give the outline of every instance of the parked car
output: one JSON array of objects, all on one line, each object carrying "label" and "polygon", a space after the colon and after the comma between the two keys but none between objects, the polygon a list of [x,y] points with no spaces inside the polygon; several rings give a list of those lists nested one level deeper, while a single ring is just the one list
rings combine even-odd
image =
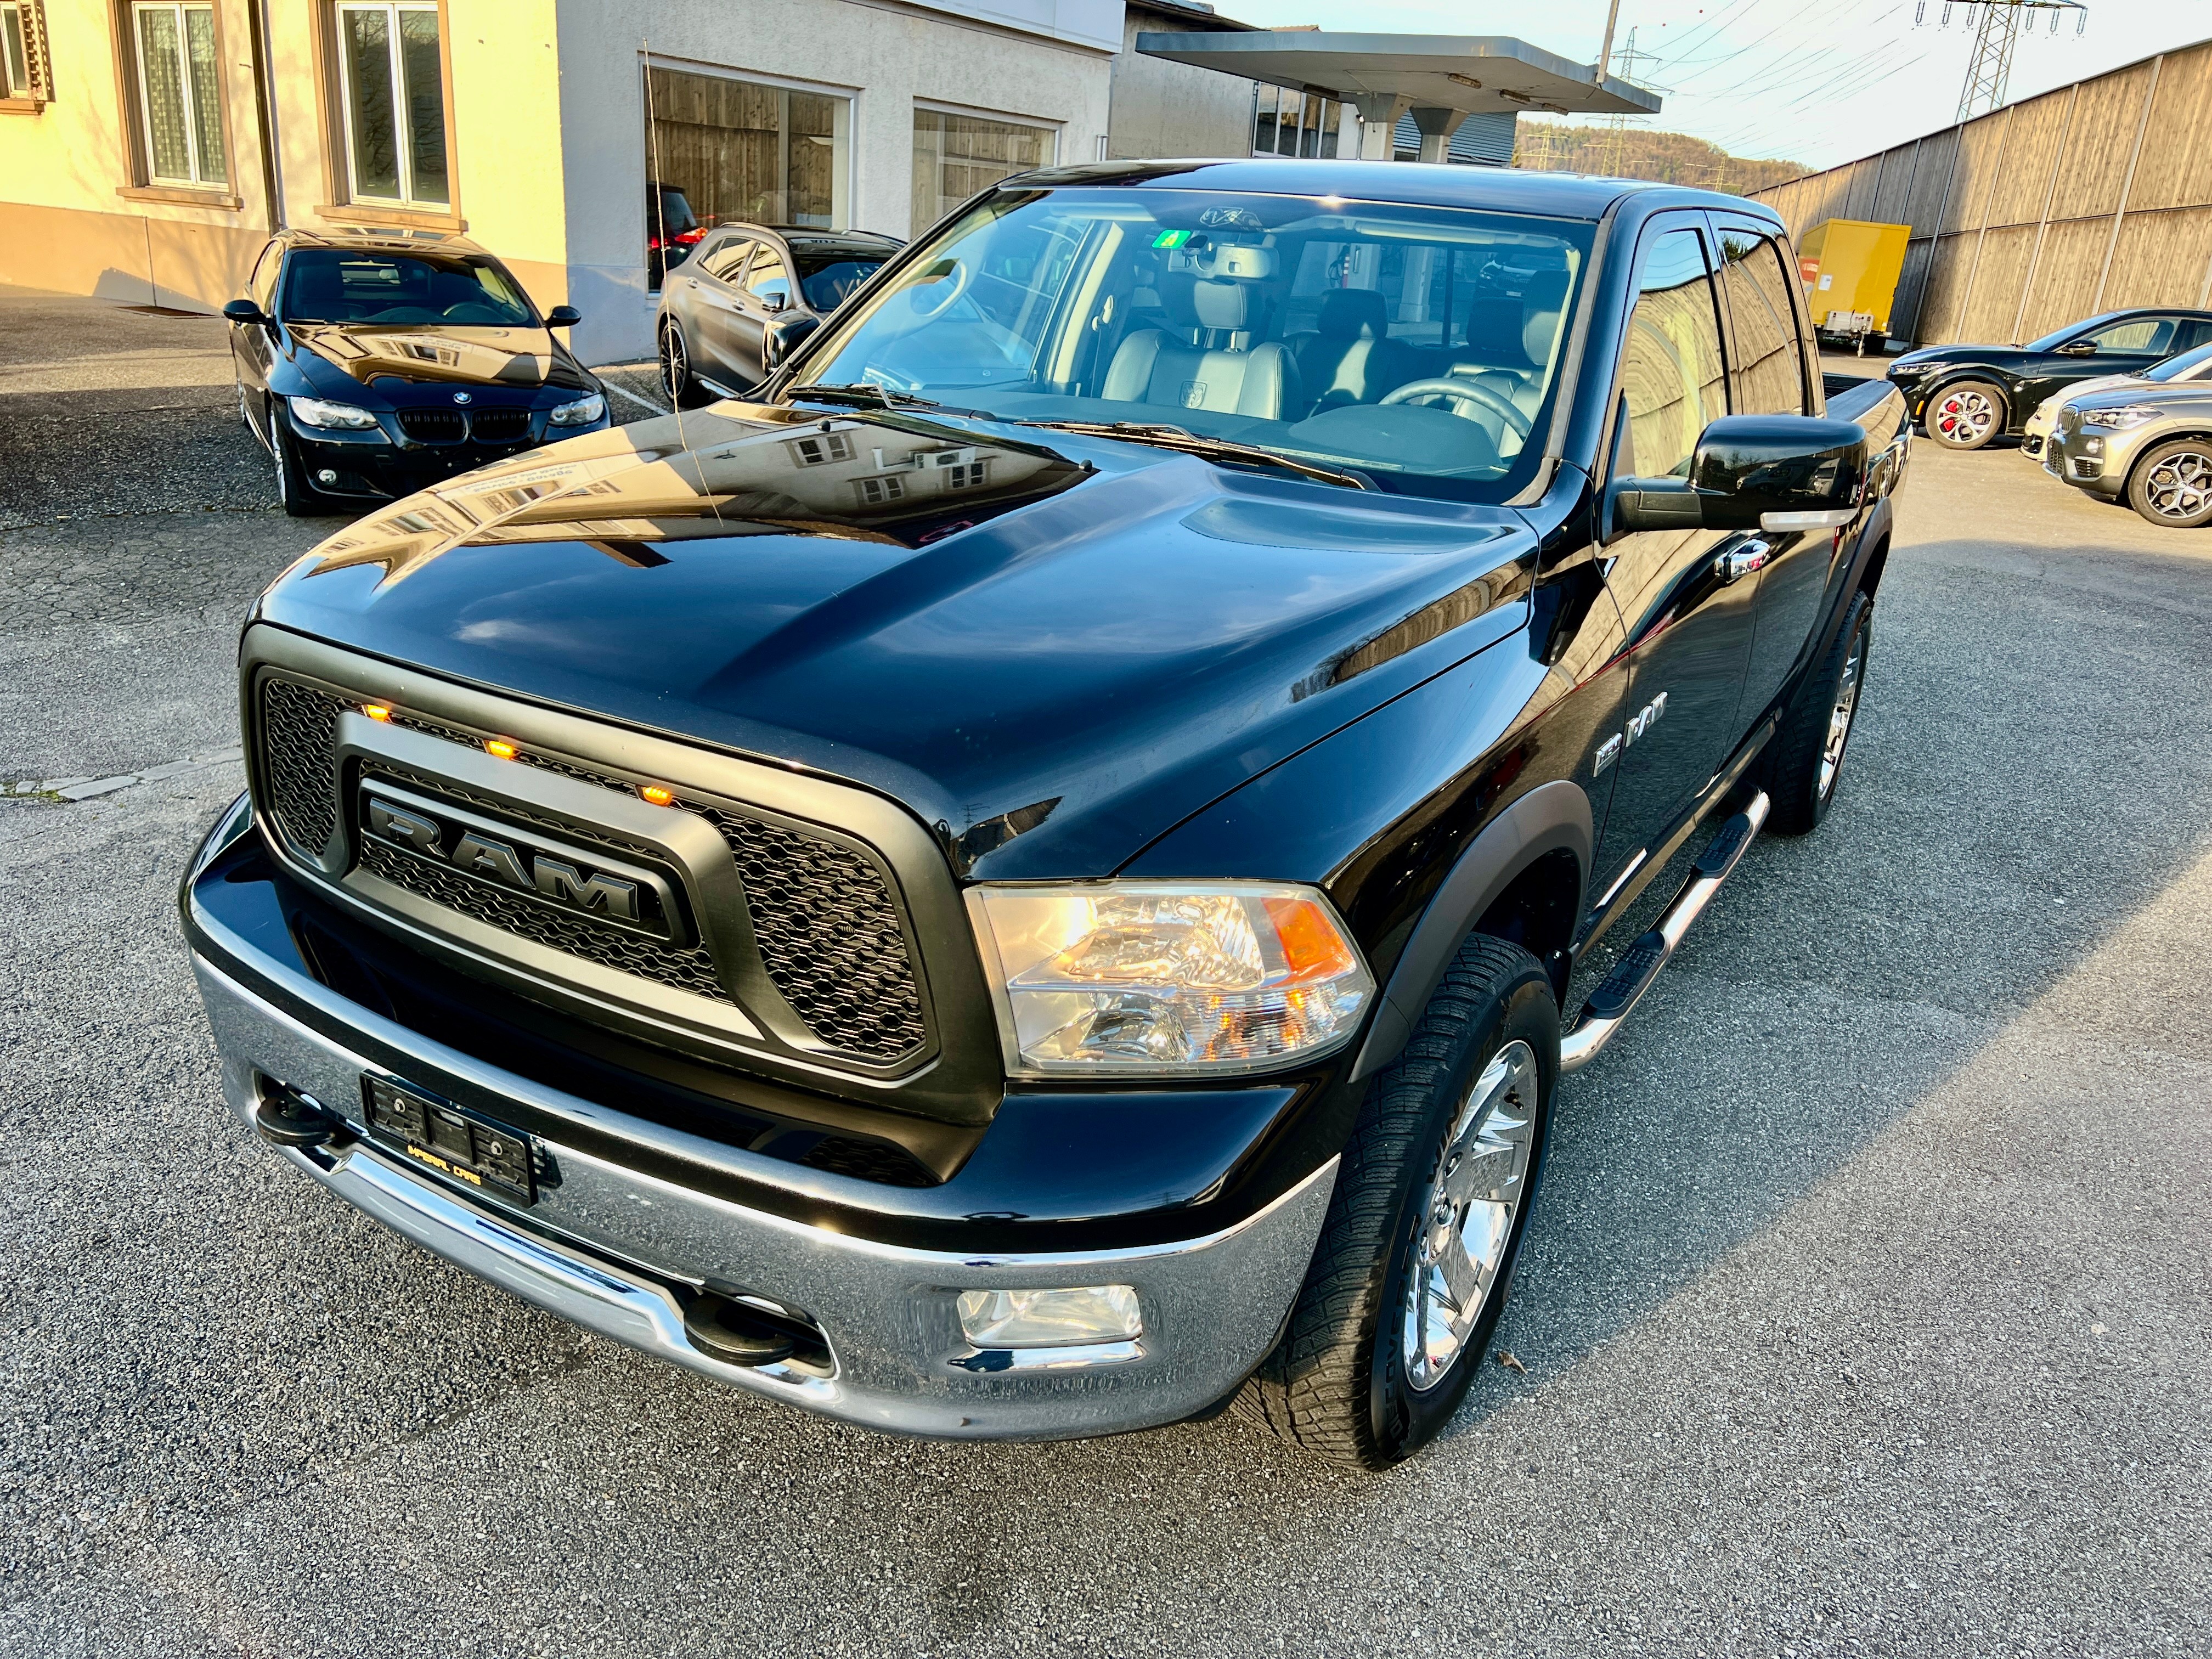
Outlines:
[{"label": "parked car", "polygon": [[2181,382],[2160,386],[2133,381],[2065,401],[2045,449],[2044,464],[2051,475],[2105,500],[2124,501],[2151,523],[2172,528],[2196,528],[2212,522],[2212,384]]},{"label": "parked car", "polygon": [[697,218],[686,193],[680,186],[649,180],[646,185],[645,219],[648,289],[658,292],[663,286],[665,271],[683,263],[711,228]]},{"label": "parked car", "polygon": [[566,305],[542,316],[520,283],[498,258],[461,238],[429,234],[291,231],[273,237],[253,265],[246,295],[226,304],[240,420],[271,454],[281,503],[294,515],[353,513],[556,438],[594,430],[609,423],[604,389],[551,333],[580,320]]},{"label": "parked car", "polygon": [[896,240],[861,232],[835,232],[738,223],[719,227],[664,283],[656,328],[664,387],[677,405],[690,408],[716,397],[740,396],[765,378],[775,353],[789,349],[842,303],[902,246]]},{"label": "parked car", "polygon": [[2163,308],[2143,308],[2103,313],[2021,346],[1954,345],[1917,349],[1896,357],[1887,375],[1905,396],[1912,418],[1937,442],[1949,448],[1976,451],[2002,435],[2020,433],[2031,413],[2047,398],[2082,380],[2102,376],[2138,374],[2167,356],[2212,342],[2212,312]]},{"label": "parked car", "polygon": [[[433,1250],[579,1322],[721,1381],[872,1427],[954,1437],[1089,1436],[1180,1420],[1230,1398],[1300,1447],[1368,1468],[1406,1457],[1449,1420],[1488,1348],[1541,1180],[1558,1079],[1606,1048],[1760,830],[1810,831],[1838,797],[1909,441],[1902,400],[1881,380],[1823,382],[1783,224],[1757,203],[1668,186],[1510,171],[1278,159],[1080,166],[1012,177],[897,257],[744,403],[618,428],[430,490],[298,560],[254,606],[240,653],[250,793],[223,813],[190,866],[180,902],[232,1104],[298,1169]],[[1651,884],[1700,847],[1672,902],[1570,1018],[1574,971]]]},{"label": "parked car", "polygon": [[2166,359],[2137,375],[2106,375],[2080,382],[2044,400],[2023,428],[2021,451],[2040,463],[2044,456],[2044,445],[2055,427],[2060,406],[2072,399],[2118,387],[2212,383],[2212,343]]}]

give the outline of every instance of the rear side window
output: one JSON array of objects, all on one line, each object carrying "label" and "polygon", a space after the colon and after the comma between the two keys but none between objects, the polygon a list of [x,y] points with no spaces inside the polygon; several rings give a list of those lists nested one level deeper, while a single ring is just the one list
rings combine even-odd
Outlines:
[{"label": "rear side window", "polygon": [[1726,297],[1731,331],[1731,386],[1735,413],[1802,414],[1806,410],[1803,360],[1799,346],[1784,264],[1778,246],[1770,238],[1735,228],[1723,228],[1720,237],[1722,260],[1719,276]]},{"label": "rear side window", "polygon": [[754,244],[747,238],[735,236],[714,244],[700,261],[700,268],[707,276],[726,283],[735,283],[742,275]]},{"label": "rear side window", "polygon": [[1627,418],[1627,437],[1618,451],[1620,477],[1687,476],[1689,462],[1705,426],[1728,412],[1719,322],[1704,235],[1694,229],[1664,232],[1643,250],[1636,300],[1623,351],[1621,383]]}]

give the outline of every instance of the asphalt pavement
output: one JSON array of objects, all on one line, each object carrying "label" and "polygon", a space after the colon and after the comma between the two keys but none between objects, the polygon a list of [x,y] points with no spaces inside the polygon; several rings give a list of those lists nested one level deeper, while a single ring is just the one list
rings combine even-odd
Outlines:
[{"label": "asphalt pavement", "polygon": [[274,512],[263,453],[234,421],[219,325],[0,291],[0,788],[138,777],[86,799],[0,799],[0,1648],[21,1655],[1352,1654],[2150,1655],[2212,1650],[2211,1030],[2198,1009],[2212,967],[2212,535],[2160,532],[2048,478],[2017,453],[1915,453],[1841,802],[1814,836],[1761,841],[1614,1046],[1564,1089],[1551,1168],[1499,1347],[1447,1437],[1411,1467],[1364,1479],[1316,1467],[1231,1418],[1102,1442],[1024,1446],[908,1443],[792,1413],[581,1334],[406,1244],[280,1164],[228,1115],[174,919],[173,887],[202,830],[239,788],[232,664],[237,621],[258,586],[334,528]]}]

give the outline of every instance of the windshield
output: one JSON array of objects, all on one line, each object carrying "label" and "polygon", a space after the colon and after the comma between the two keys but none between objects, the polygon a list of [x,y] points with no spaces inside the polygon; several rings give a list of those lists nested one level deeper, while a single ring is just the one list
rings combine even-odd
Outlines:
[{"label": "windshield", "polygon": [[1504,500],[1534,474],[1574,296],[1595,227],[1585,222],[1319,198],[1155,188],[1004,191],[972,209],[944,231],[896,283],[839,322],[805,372],[817,385],[866,384],[1016,421],[1162,423],[1367,476],[1387,489],[1474,500]]},{"label": "windshield", "polygon": [[395,254],[307,247],[295,252],[289,259],[280,314],[291,323],[430,324],[537,327],[536,312],[511,276],[489,256]]},{"label": "windshield", "polygon": [[800,286],[809,308],[824,315],[843,303],[884,262],[884,258],[860,256],[849,250],[810,249],[794,245],[793,256],[799,269]]},{"label": "windshield", "polygon": [[2142,378],[2154,381],[2189,381],[2204,378],[2212,371],[2212,343],[2171,357],[2144,371]]}]

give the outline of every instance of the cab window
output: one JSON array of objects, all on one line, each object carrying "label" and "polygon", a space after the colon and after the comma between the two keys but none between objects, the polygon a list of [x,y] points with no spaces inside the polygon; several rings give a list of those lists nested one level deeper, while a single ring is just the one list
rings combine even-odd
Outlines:
[{"label": "cab window", "polygon": [[1736,413],[1803,414],[1807,410],[1805,379],[1785,268],[1778,246],[1772,239],[1740,229],[1724,228],[1719,235],[1722,262],[1719,274],[1730,324],[1732,406]]},{"label": "cab window", "polygon": [[2172,349],[2177,319],[2170,317],[2147,317],[2116,323],[2077,337],[2077,343],[2090,343],[2100,354],[2163,353]]},{"label": "cab window", "polygon": [[1694,229],[1664,232],[1645,248],[1622,357],[1621,386],[1626,416],[1626,435],[1616,450],[1615,474],[1623,477],[1685,476],[1704,428],[1728,412],[1718,318],[1704,235]]}]

